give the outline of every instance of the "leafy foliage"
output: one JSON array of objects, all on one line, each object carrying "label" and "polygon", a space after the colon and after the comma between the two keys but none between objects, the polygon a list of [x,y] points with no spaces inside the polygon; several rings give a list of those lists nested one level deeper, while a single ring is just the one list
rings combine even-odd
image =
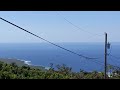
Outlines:
[{"label": "leafy foliage", "polygon": [[[79,71],[81,72],[72,72],[72,68],[71,67],[67,67],[65,64],[61,65],[56,65],[56,69],[57,68],[55,71],[55,67],[54,69],[52,62],[50,65],[50,69],[46,71],[45,71],[41,69],[36,68],[32,68],[28,66],[23,66],[21,67],[16,65],[16,63],[14,63],[8,64],[0,61],[0,79],[103,79],[104,77],[104,73],[102,72],[92,71],[94,72],[88,72],[81,70]],[[114,70],[114,73],[112,77],[108,77],[112,79],[120,78],[120,70]]]}]

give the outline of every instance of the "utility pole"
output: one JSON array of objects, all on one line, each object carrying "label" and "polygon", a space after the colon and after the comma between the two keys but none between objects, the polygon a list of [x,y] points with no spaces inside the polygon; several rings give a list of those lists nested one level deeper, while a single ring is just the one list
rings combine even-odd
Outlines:
[{"label": "utility pole", "polygon": [[106,78],[107,74],[106,76],[107,72],[107,33],[105,31],[105,64],[104,71],[105,69],[104,73],[105,73],[104,77],[106,80],[107,76]]}]

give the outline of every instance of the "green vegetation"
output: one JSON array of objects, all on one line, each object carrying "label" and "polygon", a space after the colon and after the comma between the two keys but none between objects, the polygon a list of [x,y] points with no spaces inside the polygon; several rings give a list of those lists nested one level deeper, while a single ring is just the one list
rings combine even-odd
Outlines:
[{"label": "green vegetation", "polygon": [[[102,72],[92,71],[94,72],[88,72],[81,70],[79,71],[81,72],[72,72],[72,68],[68,67],[67,66],[63,64],[64,65],[57,65],[56,68],[57,68],[55,71],[55,67],[54,69],[53,64],[50,64],[50,68],[49,70],[45,70],[37,68],[32,68],[29,66],[19,66],[15,63],[12,63],[10,64],[0,61],[0,79],[104,79],[104,73]],[[116,72],[112,75],[113,76],[108,78],[113,79],[114,79],[118,78],[119,80],[120,76],[120,71],[118,70],[113,71]]]},{"label": "green vegetation", "polygon": [[11,58],[13,59],[8,58],[10,59],[6,58],[0,58],[0,61],[4,62],[8,64],[10,64],[14,62],[15,64],[16,62],[16,65],[20,67],[23,66],[30,66],[32,68],[36,68],[44,70],[46,70],[45,67],[41,66],[37,66],[25,64],[24,61],[22,61],[15,59]]},{"label": "green vegetation", "polygon": [[12,59],[8,58],[10,59],[6,58],[0,58],[0,61],[4,62],[8,64],[10,64],[14,62],[19,66],[21,66],[26,65],[24,66],[28,65],[23,62],[25,61],[15,60],[17,59]]}]

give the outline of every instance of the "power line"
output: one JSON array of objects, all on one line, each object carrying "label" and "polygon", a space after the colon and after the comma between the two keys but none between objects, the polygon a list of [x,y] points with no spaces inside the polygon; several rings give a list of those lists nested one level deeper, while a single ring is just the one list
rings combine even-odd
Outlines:
[{"label": "power line", "polygon": [[[112,63],[116,66],[118,65],[119,62],[120,64],[120,62],[115,59],[116,60],[112,59],[112,57],[109,58],[109,59],[111,62]],[[116,61],[116,62],[115,63],[115,61]]]},{"label": "power line", "polygon": [[[109,47],[111,47],[108,54],[106,55],[111,56],[109,58],[112,62],[113,60],[110,58],[113,57],[114,58],[114,63],[116,60],[116,63],[120,63],[120,57],[117,57],[111,54],[112,52],[112,45]],[[118,61],[118,59],[119,59],[119,60]]]},{"label": "power line", "polygon": [[93,61],[91,58],[92,61],[98,64],[102,66],[104,66],[104,63],[100,61],[94,61],[96,60]]},{"label": "power line", "polygon": [[33,33],[21,27],[10,22],[0,17],[0,19],[18,28],[34,36],[47,42],[51,44],[64,50],[76,55],[82,57],[86,59],[99,59],[97,58],[93,58],[82,55],[77,53],[65,48],[51,42]]},{"label": "power line", "polygon": [[86,32],[95,36],[103,36],[103,34],[96,34],[89,32],[86,30],[74,24],[70,21],[57,12],[58,15],[60,16],[67,22],[78,29]]},{"label": "power line", "polygon": [[117,61],[115,62],[117,63],[113,63],[116,65],[111,64],[107,64],[113,67],[112,68],[117,70],[118,68],[120,71],[120,66],[116,64],[119,63],[120,63],[120,61],[117,59],[120,59],[120,58],[117,57],[110,54],[108,55],[116,59],[114,59],[114,60],[110,58],[108,59],[111,60],[113,62]]},{"label": "power line", "polygon": [[[120,63],[120,61],[119,60],[120,60],[120,57],[117,57],[111,54],[112,53],[112,45],[111,45],[110,51],[109,53],[108,56],[111,56],[112,57],[115,58],[116,61],[118,61]],[[118,60],[119,59],[119,60]]]},{"label": "power line", "polygon": [[117,59],[120,59],[120,57],[117,57],[113,55],[109,54],[111,56]]},{"label": "power line", "polygon": [[120,63],[120,57],[117,57],[113,55],[110,54],[108,55],[114,58],[116,58],[114,59]]},{"label": "power line", "polygon": [[[112,66],[112,68],[117,69],[119,69],[120,71],[120,66],[109,64],[106,66]],[[111,58],[111,60],[112,60],[112,59]]]}]

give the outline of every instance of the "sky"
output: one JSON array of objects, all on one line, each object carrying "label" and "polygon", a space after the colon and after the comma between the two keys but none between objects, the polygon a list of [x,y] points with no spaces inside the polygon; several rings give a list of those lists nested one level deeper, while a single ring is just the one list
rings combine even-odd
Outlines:
[{"label": "sky", "polygon": [[[108,35],[108,41],[111,42],[120,42],[120,11],[0,11],[0,17],[1,17],[33,33],[49,41],[54,42],[104,42],[105,35],[104,34],[106,31]],[[0,43],[33,43],[46,42],[44,41],[39,39],[17,28],[5,22],[0,19]]]}]

